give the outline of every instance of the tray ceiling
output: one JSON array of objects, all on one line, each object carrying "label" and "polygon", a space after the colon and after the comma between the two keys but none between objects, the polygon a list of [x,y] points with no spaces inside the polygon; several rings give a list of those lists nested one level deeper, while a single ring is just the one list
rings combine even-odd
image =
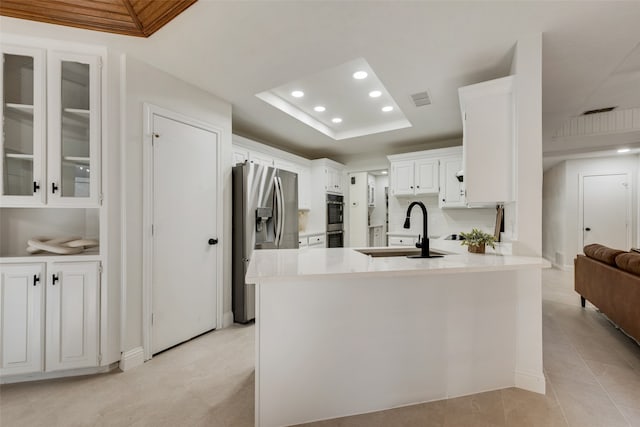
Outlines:
[{"label": "tray ceiling", "polygon": [[148,37],[158,30],[198,0],[49,0],[0,0],[0,14],[11,17],[73,27],[140,37]]}]

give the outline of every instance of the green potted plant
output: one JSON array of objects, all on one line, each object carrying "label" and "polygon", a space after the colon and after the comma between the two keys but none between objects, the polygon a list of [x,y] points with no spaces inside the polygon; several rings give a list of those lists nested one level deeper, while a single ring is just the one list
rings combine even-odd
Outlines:
[{"label": "green potted plant", "polygon": [[472,253],[479,253],[484,254],[486,245],[490,246],[495,249],[495,242],[496,240],[494,236],[474,228],[471,232],[467,233],[461,232],[460,234],[464,239],[461,244],[468,246],[468,251]]}]

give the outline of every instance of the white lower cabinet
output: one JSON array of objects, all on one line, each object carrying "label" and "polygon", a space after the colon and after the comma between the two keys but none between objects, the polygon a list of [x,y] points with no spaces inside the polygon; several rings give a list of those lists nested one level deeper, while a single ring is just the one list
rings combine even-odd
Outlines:
[{"label": "white lower cabinet", "polygon": [[308,238],[308,246],[311,248],[324,248],[326,247],[326,243],[325,234],[315,234],[313,235],[309,235]]},{"label": "white lower cabinet", "polygon": [[55,262],[50,264],[51,268],[47,275],[46,306],[46,358],[45,369],[50,371],[98,366],[99,324],[99,267],[98,262]]},{"label": "white lower cabinet", "polygon": [[0,264],[0,330],[2,346],[0,350],[0,375],[13,375],[43,371],[43,339],[44,327],[43,320],[44,308],[43,299],[45,283],[44,275],[45,266],[42,262],[32,264]]},{"label": "white lower cabinet", "polygon": [[21,263],[1,265],[0,314],[0,332],[2,339],[0,376],[91,367],[99,366],[99,312],[100,264],[97,260],[76,262]]},{"label": "white lower cabinet", "polygon": [[414,247],[417,242],[417,238],[415,237],[401,236],[403,237],[397,236],[389,236],[389,246],[410,246]]}]

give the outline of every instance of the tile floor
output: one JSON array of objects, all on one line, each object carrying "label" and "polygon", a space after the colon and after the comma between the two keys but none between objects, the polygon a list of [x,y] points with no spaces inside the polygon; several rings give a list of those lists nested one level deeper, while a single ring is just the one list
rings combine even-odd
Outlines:
[{"label": "tile floor", "polygon": [[[386,426],[442,426],[451,427],[484,426],[551,427],[555,426],[588,427],[640,426],[640,347],[618,331],[590,306],[585,311],[579,307],[579,297],[572,291],[572,273],[546,269],[543,273],[543,329],[545,373],[547,377],[547,394],[541,395],[516,389],[509,389],[357,416],[308,424],[308,426]],[[119,372],[95,376],[0,386],[0,427],[71,426],[209,426],[240,427],[253,425],[253,363],[254,327],[233,326],[201,337],[158,356],[143,366],[125,373]]]}]

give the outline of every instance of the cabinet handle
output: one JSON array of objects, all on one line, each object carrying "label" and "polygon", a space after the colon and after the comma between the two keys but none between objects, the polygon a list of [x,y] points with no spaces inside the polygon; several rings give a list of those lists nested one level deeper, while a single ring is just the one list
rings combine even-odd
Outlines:
[{"label": "cabinet handle", "polygon": [[420,188],[419,184],[418,186],[417,184],[416,188]]},{"label": "cabinet handle", "polygon": [[52,183],[52,194],[55,194],[56,192],[59,188],[56,184],[57,183]]},{"label": "cabinet handle", "polygon": [[211,245],[216,245],[218,243],[218,239],[216,238],[211,238],[208,240],[208,244]]},{"label": "cabinet handle", "polygon": [[34,275],[33,278],[33,286],[36,286],[37,283],[40,282],[40,278],[39,275]]},{"label": "cabinet handle", "polygon": [[59,276],[55,274],[53,274],[52,277],[52,285],[55,285],[58,280],[59,282]]},{"label": "cabinet handle", "polygon": [[413,187],[415,186],[410,186],[411,189],[415,188]]},{"label": "cabinet handle", "polygon": [[445,199],[443,197],[442,202],[445,202]]},{"label": "cabinet handle", "polygon": [[36,193],[40,188],[40,184],[39,186],[38,182],[34,181],[33,184],[33,193]]}]

